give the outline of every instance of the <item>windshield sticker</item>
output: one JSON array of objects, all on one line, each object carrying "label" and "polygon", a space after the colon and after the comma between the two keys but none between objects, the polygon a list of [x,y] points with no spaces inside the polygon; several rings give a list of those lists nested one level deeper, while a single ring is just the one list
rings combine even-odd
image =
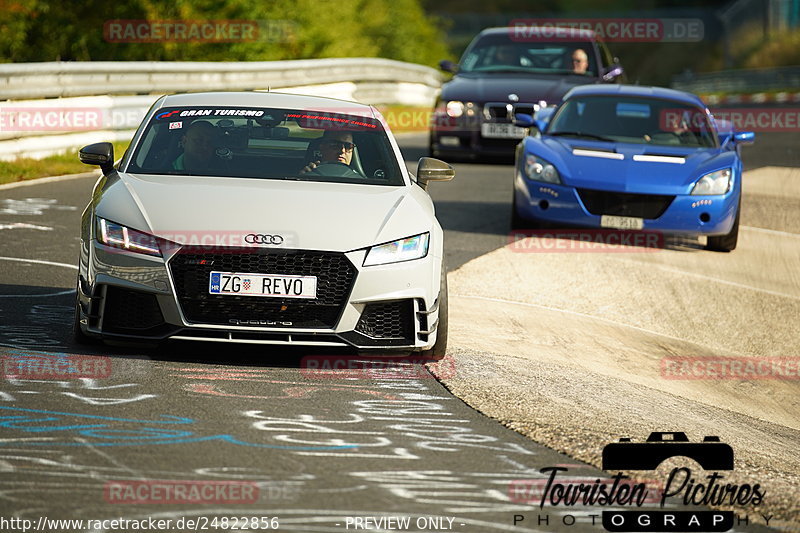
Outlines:
[{"label": "windshield sticker", "polygon": [[175,111],[164,112],[157,114],[155,118],[161,120],[159,119],[163,119],[171,117],[176,114],[180,112],[180,110],[173,110]]},{"label": "windshield sticker", "polygon": [[170,122],[169,124],[169,128],[170,130],[183,128],[182,127],[182,122]]},{"label": "windshield sticker", "polygon": [[316,115],[296,113],[290,113],[286,115],[287,119],[292,118],[297,119],[298,124],[303,128],[316,128],[333,129],[337,127],[345,128],[349,126],[355,126],[376,129],[376,125],[361,121],[347,119],[340,116],[334,116]]},{"label": "windshield sticker", "polygon": [[156,120],[161,120],[169,118],[186,117],[226,116],[260,117],[264,115],[264,110],[250,109],[188,109],[180,110],[181,109],[160,113],[155,116]]}]

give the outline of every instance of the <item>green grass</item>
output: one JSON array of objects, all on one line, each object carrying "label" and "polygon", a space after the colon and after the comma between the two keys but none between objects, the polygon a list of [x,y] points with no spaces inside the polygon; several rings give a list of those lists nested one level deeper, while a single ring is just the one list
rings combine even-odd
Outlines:
[{"label": "green grass", "polygon": [[794,30],[781,33],[773,36],[754,50],[745,60],[743,66],[746,68],[764,68],[797,65],[800,64],[800,30]]},{"label": "green grass", "polygon": [[[98,168],[81,163],[78,158],[78,149],[67,153],[48,157],[42,159],[20,158],[14,161],[0,161],[0,184],[11,183],[44,177],[87,172]],[[116,142],[114,146],[115,159],[121,157],[128,146],[129,142]]]}]

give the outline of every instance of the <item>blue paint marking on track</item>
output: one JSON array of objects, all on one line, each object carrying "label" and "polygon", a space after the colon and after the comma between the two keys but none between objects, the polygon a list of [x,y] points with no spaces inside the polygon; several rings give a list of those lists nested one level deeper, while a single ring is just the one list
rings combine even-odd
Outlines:
[{"label": "blue paint marking on track", "polygon": [[[326,451],[358,448],[358,445],[326,446],[283,446],[246,442],[229,435],[196,436],[194,432],[151,427],[113,428],[111,423],[120,423],[138,425],[162,425],[191,424],[196,421],[190,418],[162,414],[163,420],[142,420],[23,408],[0,406],[0,411],[28,413],[43,416],[20,415],[0,415],[0,429],[12,429],[41,434],[62,431],[75,431],[78,436],[102,440],[94,440],[90,442],[59,442],[49,441],[35,442],[25,441],[24,446],[132,446],[178,444],[212,441],[219,441],[250,447],[299,451]],[[65,417],[74,418],[103,423],[70,424]],[[0,441],[0,446],[5,445],[19,446],[23,443],[10,440]],[[64,425],[48,426],[41,425],[47,422],[60,422]],[[109,442],[112,438],[117,440]]]}]

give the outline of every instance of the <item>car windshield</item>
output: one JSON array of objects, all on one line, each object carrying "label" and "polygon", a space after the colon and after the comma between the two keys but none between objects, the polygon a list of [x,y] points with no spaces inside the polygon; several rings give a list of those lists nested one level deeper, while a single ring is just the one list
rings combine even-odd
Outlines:
[{"label": "car windshield", "polygon": [[546,131],[547,135],[641,144],[705,148],[714,147],[718,144],[705,109],[681,102],[651,98],[607,96],[572,97],[559,108]]},{"label": "car windshield", "polygon": [[586,76],[599,76],[592,42],[585,41],[565,42],[515,42],[504,36],[491,36],[482,39],[466,52],[459,65],[459,73],[493,73],[510,72],[552,74],[572,74]]},{"label": "car windshield", "polygon": [[320,110],[300,110],[246,107],[207,107],[164,108],[158,111],[147,124],[124,170],[128,172],[161,175],[188,175],[267,179],[278,179],[399,186],[405,183],[385,129],[377,119]]}]

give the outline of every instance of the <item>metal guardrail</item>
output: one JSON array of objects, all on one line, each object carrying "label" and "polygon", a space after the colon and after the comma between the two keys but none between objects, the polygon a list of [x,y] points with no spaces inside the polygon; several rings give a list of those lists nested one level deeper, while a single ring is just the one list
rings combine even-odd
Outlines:
[{"label": "metal guardrail", "polygon": [[420,65],[379,58],[347,58],[281,61],[241,62],[57,62],[14,64],[0,64],[0,100],[105,95],[157,94],[204,90],[260,90],[346,82],[359,84],[381,82],[418,84],[437,89],[441,82],[440,74],[434,69]]},{"label": "metal guardrail", "polygon": [[[380,58],[351,58],[265,62],[119,62],[0,64],[0,109],[0,160],[10,160],[21,156],[42,157],[101,140],[128,140],[158,95],[179,92],[251,90],[265,90],[331,97],[378,105],[391,104],[432,107],[442,81],[440,73],[429,67]],[[68,117],[69,127],[59,129],[58,116]]]},{"label": "metal guardrail", "polygon": [[790,89],[800,87],[800,67],[781,67],[768,69],[750,69],[730,70],[698,74],[684,74],[677,76],[672,79],[671,87],[677,89],[695,93],[749,93]]}]

